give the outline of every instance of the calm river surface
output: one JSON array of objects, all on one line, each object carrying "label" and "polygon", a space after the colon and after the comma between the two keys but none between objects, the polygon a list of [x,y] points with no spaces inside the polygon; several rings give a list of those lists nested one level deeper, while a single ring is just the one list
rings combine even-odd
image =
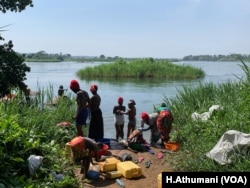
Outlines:
[{"label": "calm river surface", "polygon": [[[172,98],[176,96],[177,90],[181,90],[184,85],[194,87],[201,83],[205,83],[212,82],[216,84],[224,83],[228,81],[236,81],[239,79],[235,76],[243,77],[244,73],[240,66],[240,62],[185,62],[178,62],[175,64],[188,64],[200,68],[205,71],[206,75],[205,78],[191,81],[170,81],[164,80],[159,82],[159,80],[151,81],[145,81],[127,82],[116,80],[111,81],[95,80],[88,81],[86,80],[79,80],[75,72],[89,66],[96,66],[102,64],[101,62],[89,63],[65,62],[51,62],[47,63],[29,62],[25,63],[31,68],[31,72],[27,73],[27,80],[24,82],[30,87],[32,91],[36,91],[39,89],[46,89],[53,86],[55,95],[57,95],[57,90],[61,84],[67,89],[67,93],[71,93],[69,86],[71,79],[78,79],[81,88],[88,91],[91,84],[95,83],[99,87],[98,92],[102,99],[101,107],[103,114],[105,130],[104,136],[107,138],[115,138],[115,131],[113,123],[113,113],[112,115],[113,106],[117,104],[117,98],[121,95],[124,99],[124,104],[127,108],[128,99],[134,99],[136,103],[137,115],[137,126],[140,127],[140,116],[141,112],[147,112],[149,113],[153,111],[153,105],[157,105],[161,103],[164,97]],[[144,133],[146,140],[149,136],[149,131]],[[127,130],[126,125],[124,130],[126,135]],[[126,119],[125,126],[127,123]]]}]

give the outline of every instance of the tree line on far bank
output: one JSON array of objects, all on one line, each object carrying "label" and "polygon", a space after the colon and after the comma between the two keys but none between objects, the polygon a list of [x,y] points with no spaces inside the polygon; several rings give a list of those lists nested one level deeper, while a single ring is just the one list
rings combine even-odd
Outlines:
[{"label": "tree line on far bank", "polygon": [[[65,54],[59,53],[48,53],[44,51],[38,51],[40,52],[32,53],[27,53],[23,54],[25,57],[25,61],[28,62],[57,62],[68,61],[81,62],[102,61],[108,61],[110,62],[115,61],[122,58],[122,59],[127,60],[135,60],[147,58],[152,58],[150,57],[146,57],[130,58],[115,56],[114,57],[106,56],[102,54],[99,56],[73,56],[69,53]],[[154,60],[158,60],[162,61],[162,60],[174,62],[181,61],[238,61],[239,57],[240,57],[245,61],[250,61],[250,54],[238,54],[234,53],[236,54],[224,55],[193,55],[185,56],[182,58],[154,58]]]},{"label": "tree line on far bank", "polygon": [[192,55],[186,56],[181,60],[186,61],[238,61],[240,56],[243,61],[250,61],[250,54],[246,55],[248,54],[231,54],[229,55],[198,55],[194,56]]}]

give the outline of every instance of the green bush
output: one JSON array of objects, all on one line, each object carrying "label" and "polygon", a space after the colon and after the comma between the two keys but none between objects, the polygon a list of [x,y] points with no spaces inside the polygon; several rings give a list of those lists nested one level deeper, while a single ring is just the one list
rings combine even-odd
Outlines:
[{"label": "green bush", "polygon": [[[75,107],[74,99],[71,99],[70,96],[58,102],[57,106],[52,107],[44,104],[44,100],[40,100],[41,96],[37,96],[37,98],[28,103],[24,102],[21,96],[17,95],[17,97],[12,100],[0,103],[0,162],[0,182],[7,187],[37,187],[45,185],[41,187],[77,187],[77,181],[69,165],[69,161],[66,160],[64,146],[75,134],[75,127],[71,126],[66,128],[56,126],[56,124],[62,121],[67,121],[72,122],[71,118],[74,113]],[[27,159],[31,155],[43,156],[43,162],[33,177],[30,176],[29,172]],[[66,178],[62,181],[58,182],[51,176],[51,172],[62,173]],[[49,99],[48,95],[43,97]]]}]

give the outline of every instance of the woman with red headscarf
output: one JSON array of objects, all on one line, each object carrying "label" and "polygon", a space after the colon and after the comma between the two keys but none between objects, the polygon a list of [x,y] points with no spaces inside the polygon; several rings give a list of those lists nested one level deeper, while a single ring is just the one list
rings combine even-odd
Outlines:
[{"label": "woman with red headscarf", "polygon": [[90,90],[93,95],[90,99],[90,103],[89,105],[91,118],[90,120],[89,133],[88,137],[93,139],[97,141],[100,139],[103,139],[104,133],[104,126],[102,112],[100,108],[101,100],[101,98],[97,92],[98,88],[98,86],[94,84],[93,84],[90,86]]},{"label": "woman with red headscarf", "polygon": [[116,105],[113,107],[114,121],[116,132],[116,138],[118,141],[119,137],[124,140],[124,114],[121,113],[121,111],[126,111],[126,107],[123,104],[123,98],[121,97],[119,97],[117,103],[118,101],[118,105]]},{"label": "woman with red headscarf", "polygon": [[154,145],[158,142],[160,138],[160,134],[158,130],[157,125],[158,113],[154,112],[149,114],[145,112],[142,112],[141,115],[141,128],[144,128],[144,124],[148,125],[149,126],[146,130],[145,128],[144,131],[151,130],[150,140],[150,144],[153,145]]},{"label": "woman with red headscarf", "polygon": [[161,135],[162,144],[164,144],[164,142],[168,142],[170,138],[170,135],[169,137],[172,128],[172,124],[174,119],[172,114],[170,110],[168,109],[162,109],[161,111],[160,109],[159,115],[157,119],[157,127]]},{"label": "woman with red headscarf", "polygon": [[81,162],[81,173],[85,175],[83,175],[83,179],[84,179],[89,169],[90,165],[90,163],[93,165],[95,165],[99,163],[94,163],[92,158],[94,157],[96,162],[99,162],[100,158],[100,157],[98,154],[101,149],[103,146],[103,144],[96,142],[93,140],[87,137],[77,136],[78,137],[73,138],[69,143],[71,150],[73,154],[73,158],[74,162]]}]

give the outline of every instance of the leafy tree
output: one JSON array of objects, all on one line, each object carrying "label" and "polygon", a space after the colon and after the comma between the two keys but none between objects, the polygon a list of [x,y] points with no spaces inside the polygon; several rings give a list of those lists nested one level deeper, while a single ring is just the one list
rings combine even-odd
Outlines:
[{"label": "leafy tree", "polygon": [[105,55],[101,54],[103,55],[100,55],[100,59],[105,59]]},{"label": "leafy tree", "polygon": [[[0,81],[0,97],[2,97],[11,92],[11,88],[18,88],[22,90],[26,89],[26,83],[25,85],[24,80],[26,80],[26,72],[30,72],[30,67],[27,66],[24,62],[24,56],[17,53],[11,48],[13,48],[13,44],[11,40],[7,43],[0,44],[0,76],[1,74]],[[2,13],[6,13],[7,11],[16,12],[20,12],[24,10],[28,6],[29,6],[33,7],[32,0],[1,0],[0,3],[0,10]],[[4,41],[4,39],[0,34],[0,41]],[[5,30],[2,30],[2,26],[0,32]]]},{"label": "leafy tree", "polygon": [[[11,88],[15,88],[17,87],[22,90],[25,90],[26,86],[24,82],[25,79],[26,81],[26,72],[30,72],[30,67],[27,66],[24,62],[24,56],[20,55],[13,50],[13,46],[12,41],[8,41],[10,42],[0,45],[0,76],[1,74],[0,81],[0,96],[2,97],[11,92]],[[5,40],[1,37],[0,35],[0,40]]]},{"label": "leafy tree", "polygon": [[33,7],[32,0],[1,0],[0,3],[0,11],[4,13],[6,13],[8,10],[12,12],[20,12],[24,10],[28,6]]}]

